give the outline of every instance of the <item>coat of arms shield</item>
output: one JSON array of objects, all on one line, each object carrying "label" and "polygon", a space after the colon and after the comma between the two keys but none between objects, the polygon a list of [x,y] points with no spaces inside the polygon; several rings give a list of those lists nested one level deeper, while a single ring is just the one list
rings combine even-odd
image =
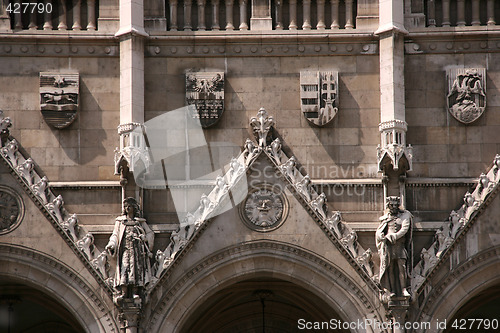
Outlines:
[{"label": "coat of arms shield", "polygon": [[447,71],[448,90],[447,99],[447,104],[448,110],[452,116],[462,123],[467,124],[474,122],[484,113],[486,105],[486,68],[459,68],[457,69],[451,69]]},{"label": "coat of arms shield", "polygon": [[307,71],[300,71],[300,87],[301,109],[307,120],[312,123],[318,126],[323,126],[329,123],[334,118],[338,111],[338,72],[330,71],[319,72]]},{"label": "coat of arms shield", "polygon": [[196,108],[189,108],[193,111],[191,115],[194,118],[199,118],[202,129],[214,125],[220,118],[224,110],[224,72],[188,72],[186,75],[186,101],[188,105],[194,105]]},{"label": "coat of arms shield", "polygon": [[60,129],[67,127],[74,121],[78,113],[79,101],[79,73],[64,73],[40,72],[40,104],[41,112],[46,122],[53,127]]}]

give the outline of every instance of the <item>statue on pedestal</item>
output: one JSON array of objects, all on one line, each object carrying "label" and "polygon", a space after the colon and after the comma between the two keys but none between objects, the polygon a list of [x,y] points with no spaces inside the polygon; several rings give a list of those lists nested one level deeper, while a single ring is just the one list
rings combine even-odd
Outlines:
[{"label": "statue on pedestal", "polygon": [[117,259],[114,282],[114,286],[118,290],[119,294],[116,299],[117,303],[121,301],[125,298],[131,298],[139,302],[141,290],[150,282],[152,273],[150,262],[152,255],[151,249],[153,248],[154,234],[142,216],[138,203],[135,199],[129,197],[124,200],[123,205],[123,215],[116,218],[114,230],[106,247],[106,251],[112,256],[116,255]]},{"label": "statue on pedestal", "polygon": [[400,197],[391,196],[387,198],[387,213],[380,218],[380,224],[376,231],[376,243],[380,259],[380,269],[379,276],[380,282],[385,294],[391,297],[409,297],[408,286],[408,278],[409,274],[408,270],[412,265],[408,263],[411,258],[411,246],[412,216],[409,211],[400,209]]}]

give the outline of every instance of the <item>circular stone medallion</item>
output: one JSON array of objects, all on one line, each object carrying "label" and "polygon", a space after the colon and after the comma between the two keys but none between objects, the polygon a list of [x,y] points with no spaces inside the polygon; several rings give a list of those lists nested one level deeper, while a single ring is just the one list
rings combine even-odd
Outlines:
[{"label": "circular stone medallion", "polygon": [[10,232],[14,230],[20,223],[24,214],[24,206],[21,197],[10,188],[4,186],[0,186],[0,234],[5,234]]},{"label": "circular stone medallion", "polygon": [[281,189],[278,185],[273,186],[266,184],[261,184],[252,188],[249,192],[246,198],[240,205],[240,214],[246,226],[253,230],[261,232],[268,232],[276,229],[281,226],[288,214],[288,202]]}]

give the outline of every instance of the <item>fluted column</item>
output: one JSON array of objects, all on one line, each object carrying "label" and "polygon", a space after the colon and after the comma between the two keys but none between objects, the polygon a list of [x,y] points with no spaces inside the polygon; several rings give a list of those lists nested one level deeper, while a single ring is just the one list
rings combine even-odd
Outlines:
[{"label": "fluted column", "polygon": [[352,29],[354,28],[353,19],[353,0],[345,0],[346,21],[345,28],[348,29]]},{"label": "fluted column", "polygon": [[487,14],[488,20],[487,24],[490,25],[496,25],[494,14],[494,0],[488,0],[487,5]]},{"label": "fluted column", "polygon": [[177,31],[178,27],[177,20],[177,11],[178,1],[176,0],[169,0],[170,12],[170,30],[173,31]]},{"label": "fluted column", "polygon": [[60,9],[59,22],[58,26],[58,30],[67,30],[67,10],[66,3],[65,1],[61,1],[60,3],[59,1]]},{"label": "fluted column", "polygon": [[457,26],[465,26],[465,0],[457,0]]},{"label": "fluted column", "polygon": [[[45,11],[44,14],[44,21],[43,30],[51,30],[53,29],[51,16],[52,14],[47,11]],[[52,5],[51,0],[45,0],[45,8],[47,8],[47,5],[50,4]]]},{"label": "fluted column", "polygon": [[480,0],[472,0],[472,20],[471,24],[474,26],[478,26],[481,24],[480,19]]},{"label": "fluted column", "polygon": [[303,22],[302,29],[305,30],[310,30],[311,28],[310,18],[311,0],[303,0]]},{"label": "fluted column", "polygon": [[331,29],[339,29],[339,0],[330,0],[331,6],[331,10],[332,20]]},{"label": "fluted column", "polygon": [[234,0],[226,0],[226,25],[225,29],[229,31],[234,30],[233,15],[233,10]]},{"label": "fluted column", "polygon": [[192,4],[192,0],[184,0],[184,28],[182,28],[186,31],[191,31],[192,29],[191,20]]},{"label": "fluted column", "polygon": [[290,18],[289,30],[297,30],[298,27],[296,23],[297,19],[296,17],[297,9],[297,0],[290,0],[289,6]]},{"label": "fluted column", "polygon": [[219,0],[211,0],[212,2],[212,6],[213,10],[212,17],[213,22],[212,25],[212,29],[213,31],[217,31],[220,30],[219,19]]},{"label": "fluted column", "polygon": [[198,10],[198,30],[202,31],[206,30],[205,19],[205,10],[206,0],[197,0]]},{"label": "fluted column", "polygon": [[325,0],[318,0],[317,3],[317,15],[318,21],[316,27],[319,30],[323,30],[326,28],[325,21],[325,15],[324,17],[325,9]]},{"label": "fluted column", "polygon": [[74,4],[73,9],[73,24],[72,29],[75,30],[81,30],[81,22],[80,24],[81,18],[81,0],[74,0],[73,3]]},{"label": "fluted column", "polygon": [[95,0],[87,0],[87,13],[88,19],[87,30],[90,31],[95,31],[97,27],[96,21],[95,10]]},{"label": "fluted column", "polygon": [[450,1],[448,0],[443,0],[442,3],[443,20],[442,25],[444,27],[449,27],[451,23],[450,22]]},{"label": "fluted column", "polygon": [[239,0],[240,10],[240,22],[239,29],[242,30],[248,30],[247,17],[247,8],[248,0]]}]

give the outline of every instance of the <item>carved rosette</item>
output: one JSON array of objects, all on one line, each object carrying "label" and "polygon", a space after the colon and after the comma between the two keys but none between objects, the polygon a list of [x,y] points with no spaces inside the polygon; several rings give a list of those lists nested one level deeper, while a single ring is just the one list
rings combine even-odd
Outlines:
[{"label": "carved rosette", "polygon": [[338,112],[338,72],[330,71],[317,72],[311,71],[300,71],[300,88],[301,110],[308,121],[318,126],[323,126],[331,122]]},{"label": "carved rosette", "polygon": [[454,68],[447,71],[448,90],[447,97],[447,108],[451,115],[460,122],[466,124],[472,123],[476,120],[484,113],[486,105],[486,68]]},{"label": "carved rosette", "polygon": [[79,106],[79,73],[64,73],[40,72],[40,106],[41,112],[46,122],[55,128],[62,129],[69,126],[76,118]]},{"label": "carved rosette", "polygon": [[189,106],[194,104],[195,108],[189,108],[191,115],[194,119],[199,119],[202,128],[206,128],[215,124],[221,117],[224,110],[224,72],[188,72],[186,75],[186,102]]},{"label": "carved rosette", "polygon": [[240,215],[246,226],[253,230],[261,232],[268,232],[279,228],[285,220],[288,214],[288,202],[282,191],[281,193],[278,188],[265,184],[261,184],[250,190],[247,197],[240,206]]},{"label": "carved rosette", "polygon": [[406,136],[407,124],[405,121],[397,120],[389,120],[391,121],[382,122],[379,126],[379,130],[381,134],[381,141],[382,145],[377,146],[377,151],[378,171],[382,173],[388,165],[392,165],[394,170],[398,170],[402,166],[405,171],[412,171],[412,165],[413,149],[410,145],[406,147]]},{"label": "carved rosette", "polygon": [[24,214],[24,206],[23,202],[21,198],[14,190],[9,187],[4,186],[0,186],[0,235],[8,233],[12,231],[19,226],[23,218]]}]

